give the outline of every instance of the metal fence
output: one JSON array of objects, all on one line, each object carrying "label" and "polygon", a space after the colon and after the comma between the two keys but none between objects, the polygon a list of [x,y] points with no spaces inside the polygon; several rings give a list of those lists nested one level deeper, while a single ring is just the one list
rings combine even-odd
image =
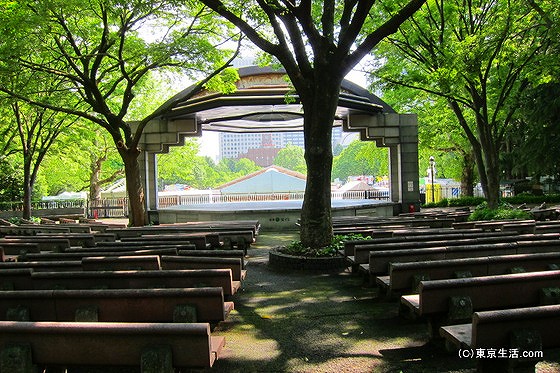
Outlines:
[{"label": "metal fence", "polygon": [[121,198],[104,198],[100,200],[96,200],[88,201],[88,217],[93,218],[111,218],[128,217],[128,198],[123,197]]},{"label": "metal fence", "polygon": [[[213,194],[209,193],[194,195],[166,195],[158,197],[159,207],[163,208],[175,206],[182,206],[206,204],[236,202],[240,202],[296,200],[302,200],[304,197],[304,192],[294,192],[292,193],[262,193],[240,194]],[[87,200],[83,199],[75,200],[58,200],[33,202],[32,207],[32,211],[43,210],[54,210],[68,208],[82,208],[85,214],[91,218],[111,218],[128,217],[128,198],[124,197],[119,198],[104,198],[100,200]],[[333,191],[331,197],[334,200],[351,199],[366,199],[389,200],[390,196],[389,191]],[[9,203],[0,203],[0,211],[11,211],[18,212],[23,210],[23,202],[11,202]]]}]

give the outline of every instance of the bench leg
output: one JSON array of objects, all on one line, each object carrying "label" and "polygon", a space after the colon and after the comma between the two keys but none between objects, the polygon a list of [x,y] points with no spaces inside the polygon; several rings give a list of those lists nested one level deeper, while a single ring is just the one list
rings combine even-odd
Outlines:
[{"label": "bench leg", "polygon": [[37,373],[37,366],[33,365],[31,347],[25,344],[15,344],[6,346],[0,353],[0,372],[23,373]]},{"label": "bench leg", "polygon": [[164,346],[159,346],[150,348],[143,352],[141,358],[141,373],[174,373],[174,370],[172,362],[172,352],[170,347]]}]

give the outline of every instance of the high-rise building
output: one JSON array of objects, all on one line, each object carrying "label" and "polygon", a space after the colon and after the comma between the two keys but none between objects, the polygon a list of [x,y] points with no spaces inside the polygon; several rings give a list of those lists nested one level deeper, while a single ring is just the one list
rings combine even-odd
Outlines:
[{"label": "high-rise building", "polygon": [[[264,133],[227,133],[223,132],[219,133],[219,159],[228,158],[234,159],[241,158],[240,156],[246,157],[251,154],[257,154],[254,152],[249,152],[250,149],[257,149],[276,148],[281,149],[285,147],[289,144],[303,148],[304,146],[304,137],[303,132],[286,132]],[[343,133],[341,127],[333,127],[332,140],[333,147],[339,142]]]}]

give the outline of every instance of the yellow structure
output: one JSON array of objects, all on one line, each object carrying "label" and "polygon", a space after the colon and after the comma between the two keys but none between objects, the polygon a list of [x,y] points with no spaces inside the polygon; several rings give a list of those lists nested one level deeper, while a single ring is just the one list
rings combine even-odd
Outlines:
[{"label": "yellow structure", "polygon": [[426,203],[440,202],[442,199],[442,188],[440,184],[433,184],[433,194],[432,191],[432,184],[430,183],[425,184],[426,190]]}]

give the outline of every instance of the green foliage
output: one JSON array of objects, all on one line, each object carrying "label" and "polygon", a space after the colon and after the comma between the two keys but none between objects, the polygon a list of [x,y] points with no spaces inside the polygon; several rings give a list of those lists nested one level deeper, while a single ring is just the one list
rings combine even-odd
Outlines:
[{"label": "green foliage", "polygon": [[[560,194],[535,195],[524,193],[511,197],[505,197],[501,198],[502,203],[509,205],[515,205],[528,204],[535,205],[543,203],[560,203]],[[429,203],[422,205],[423,208],[446,207],[476,206],[487,206],[487,201],[482,197],[460,197],[462,198],[442,199],[441,201],[434,203]]]},{"label": "green foliage", "polygon": [[524,193],[511,197],[504,197],[503,199],[504,201],[514,205],[519,205],[524,203],[529,204],[540,204],[544,202],[547,203],[560,203],[560,194],[535,195],[526,193]]},{"label": "green foliage", "polygon": [[320,248],[313,248],[304,246],[300,241],[295,241],[288,245],[279,249],[280,252],[288,255],[310,257],[333,257],[339,255],[339,250],[344,249],[344,241],[355,240],[362,240],[369,239],[372,237],[355,234],[348,234],[346,235],[335,235],[330,245]]},{"label": "green foliage", "polygon": [[488,208],[488,204],[485,202],[476,207],[474,211],[471,214],[468,219],[469,221],[490,220],[520,219],[532,219],[532,215],[528,212],[515,208],[510,204],[503,201],[499,203],[498,208],[494,209]]},{"label": "green foliage", "polygon": [[438,202],[432,203],[428,203],[422,206],[426,208],[437,207],[449,207],[472,206],[477,206],[486,201],[483,197],[463,197],[457,198],[447,199],[445,198]]},{"label": "green foliage", "polygon": [[[18,225],[24,224],[28,223],[23,219],[19,217],[12,217],[8,219],[7,219],[10,223]],[[24,219],[27,220],[28,220],[34,223],[40,223],[42,218],[38,217],[31,216],[29,219]]]},{"label": "green foliage", "polygon": [[291,170],[299,172],[303,174],[307,174],[307,166],[305,162],[304,155],[304,150],[300,147],[294,145],[288,144],[286,147],[280,150],[274,160],[274,164],[285,168]]},{"label": "green foliage", "polygon": [[239,160],[227,159],[222,159],[216,166],[210,158],[197,155],[200,146],[196,139],[190,139],[185,141],[185,145],[181,147],[171,147],[168,154],[158,154],[158,181],[160,188],[169,184],[186,184],[194,188],[201,189],[215,188],[220,185],[256,171],[261,168],[251,160],[244,158]]},{"label": "green foliage", "polygon": [[23,177],[23,171],[14,161],[10,162],[5,158],[0,160],[0,201],[7,202],[21,200],[23,197],[22,183]]},{"label": "green foliage", "polygon": [[333,180],[337,178],[344,181],[350,176],[366,175],[381,176],[388,175],[388,148],[378,148],[374,142],[366,142],[355,140],[338,155],[334,157],[332,173],[331,177]]}]

